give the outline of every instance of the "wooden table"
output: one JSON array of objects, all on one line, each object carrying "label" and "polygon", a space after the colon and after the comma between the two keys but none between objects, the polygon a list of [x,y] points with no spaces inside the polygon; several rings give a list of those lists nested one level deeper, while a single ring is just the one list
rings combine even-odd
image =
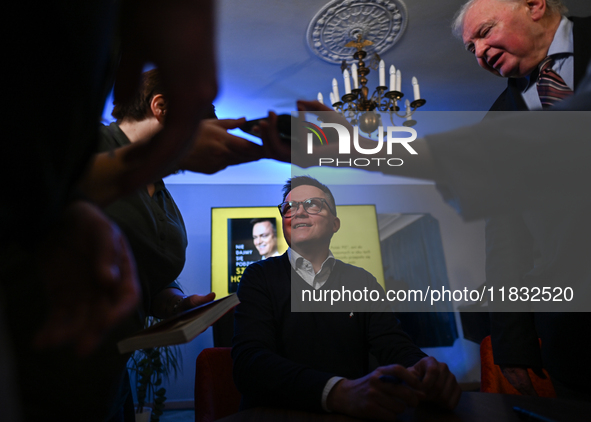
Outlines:
[{"label": "wooden table", "polygon": [[[513,410],[514,405],[536,413],[557,422],[591,422],[591,404],[566,400],[524,396],[471,392],[467,392],[462,395],[460,402],[456,409],[451,412],[442,411],[428,406],[421,406],[416,409],[410,409],[398,417],[398,421],[412,422],[523,422]],[[357,422],[361,420],[342,415],[313,413],[283,409],[259,408],[243,411],[219,420],[221,422]]]}]

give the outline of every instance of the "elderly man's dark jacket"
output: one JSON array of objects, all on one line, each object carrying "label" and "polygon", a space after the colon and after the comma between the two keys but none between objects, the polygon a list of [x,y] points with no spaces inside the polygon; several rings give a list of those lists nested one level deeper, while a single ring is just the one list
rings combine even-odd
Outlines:
[{"label": "elderly man's dark jacket", "polygon": [[[487,283],[501,285],[516,285],[529,286],[582,284],[591,282],[591,207],[549,204],[520,214],[500,216],[489,219],[486,226],[487,268]],[[587,384],[591,371],[591,366],[582,364],[591,346],[591,313],[493,313],[490,318],[496,364],[519,365],[531,367],[545,366],[552,378],[576,390],[590,390]],[[574,58],[574,77],[575,91],[584,76],[591,57],[591,18],[570,18],[573,22]],[[528,109],[521,95],[516,79],[509,79],[507,88],[493,104],[490,111],[524,111]],[[538,345],[538,337],[542,338],[542,354]]]}]

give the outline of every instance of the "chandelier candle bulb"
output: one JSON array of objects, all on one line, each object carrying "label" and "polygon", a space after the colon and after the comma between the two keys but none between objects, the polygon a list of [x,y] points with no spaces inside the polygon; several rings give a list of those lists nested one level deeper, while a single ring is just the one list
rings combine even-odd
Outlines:
[{"label": "chandelier candle bulb", "polygon": [[338,88],[338,84],[336,78],[333,78],[332,83],[332,88],[335,101],[336,102],[340,101],[340,97]]},{"label": "chandelier candle bulb", "polygon": [[345,94],[351,94],[351,84],[349,72],[346,68],[343,73],[345,89]]},{"label": "chandelier candle bulb", "polygon": [[415,101],[420,99],[420,91],[418,81],[416,77],[413,77],[412,80],[413,89],[414,95],[414,99]]},{"label": "chandelier candle bulb", "polygon": [[323,100],[323,96],[321,92],[319,92],[317,96],[317,99],[319,103],[324,104]]},{"label": "chandelier candle bulb", "polygon": [[[341,60],[341,71],[344,81],[344,88],[343,97],[339,95],[338,78],[332,79],[332,89],[330,96],[332,108],[358,131],[367,133],[370,138],[376,130],[381,133],[384,126],[380,112],[388,114],[393,126],[397,126],[394,121],[395,115],[403,120],[401,125],[408,128],[416,125],[417,121],[412,118],[416,110],[425,104],[426,100],[420,98],[420,93],[417,78],[412,76],[414,98],[409,94],[403,100],[404,94],[401,89],[402,81],[401,69],[389,64],[387,69],[385,61],[380,59],[377,53],[372,57],[369,67],[364,61],[368,53],[363,48],[374,45],[373,41],[363,39],[362,34],[358,33],[355,38],[344,45],[346,49],[352,48],[356,50],[352,55],[353,61]],[[370,69],[375,69],[379,83],[373,93],[367,85]],[[386,69],[390,78],[386,80]],[[384,0],[376,0],[378,4]]]},{"label": "chandelier candle bulb", "polygon": [[358,77],[358,68],[356,64],[354,62],[351,66],[352,76],[353,79],[354,89],[358,89],[359,88]]},{"label": "chandelier candle bulb", "polygon": [[390,82],[389,87],[390,87],[390,91],[395,91],[396,89],[396,70],[394,66],[395,65],[391,65],[389,71],[390,78]]}]

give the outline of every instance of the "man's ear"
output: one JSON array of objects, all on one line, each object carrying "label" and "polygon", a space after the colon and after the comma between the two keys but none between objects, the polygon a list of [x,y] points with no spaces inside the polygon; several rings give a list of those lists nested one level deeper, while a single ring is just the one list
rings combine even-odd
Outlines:
[{"label": "man's ear", "polygon": [[543,18],[546,13],[547,7],[546,0],[526,0],[527,5],[532,21],[536,22]]},{"label": "man's ear", "polygon": [[164,122],[164,117],[166,113],[166,102],[162,94],[156,94],[152,99],[150,105],[151,111],[154,116],[162,125]]},{"label": "man's ear", "polygon": [[337,217],[335,217],[333,223],[333,233],[337,233],[340,228],[340,219]]},{"label": "man's ear", "polygon": [[282,225],[284,238],[289,247],[291,247],[291,228],[290,226],[287,230],[286,228],[286,224],[292,225],[290,220],[286,222],[286,219],[282,218]]}]

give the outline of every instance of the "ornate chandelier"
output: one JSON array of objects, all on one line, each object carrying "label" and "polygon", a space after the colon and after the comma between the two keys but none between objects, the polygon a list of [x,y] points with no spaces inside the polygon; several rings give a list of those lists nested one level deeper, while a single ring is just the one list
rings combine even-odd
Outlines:
[{"label": "ornate chandelier", "polygon": [[[412,78],[414,100],[412,102],[406,98],[404,111],[400,113],[401,109],[398,103],[405,96],[401,91],[401,71],[392,65],[389,69],[389,87],[386,83],[385,64],[375,53],[375,61],[377,65],[366,67],[364,60],[367,55],[363,48],[372,45],[373,41],[363,40],[362,34],[357,34],[357,40],[348,42],[344,47],[348,48],[355,47],[357,51],[352,56],[357,62],[348,67],[344,59],[342,65],[345,93],[341,98],[339,94],[339,89],[336,77],[332,81],[332,91],[330,95],[330,103],[335,110],[342,115],[354,126],[359,126],[360,131],[365,132],[369,136],[382,125],[380,112],[388,112],[392,125],[397,126],[394,122],[394,115],[404,119],[402,125],[409,127],[414,126],[417,122],[411,118],[416,110],[425,104],[426,100],[421,98],[419,85],[416,77]],[[379,85],[370,97],[369,92],[367,76],[370,72],[370,67],[379,70]],[[324,99],[321,93],[318,93],[318,101],[324,104]],[[353,78],[353,87],[350,83]]]}]

